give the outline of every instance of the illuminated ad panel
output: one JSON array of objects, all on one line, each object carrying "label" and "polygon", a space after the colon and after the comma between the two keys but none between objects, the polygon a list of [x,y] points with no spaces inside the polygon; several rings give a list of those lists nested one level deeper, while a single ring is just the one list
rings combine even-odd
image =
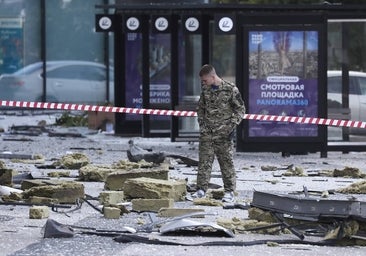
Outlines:
[{"label": "illuminated ad panel", "polygon": [[[285,116],[318,117],[318,61],[319,35],[318,31],[301,31],[297,30],[283,31],[254,31],[250,30],[248,38],[249,52],[249,92],[248,113],[257,114]],[[284,122],[266,121],[249,121],[248,137],[318,137],[318,127],[314,125]]]}]

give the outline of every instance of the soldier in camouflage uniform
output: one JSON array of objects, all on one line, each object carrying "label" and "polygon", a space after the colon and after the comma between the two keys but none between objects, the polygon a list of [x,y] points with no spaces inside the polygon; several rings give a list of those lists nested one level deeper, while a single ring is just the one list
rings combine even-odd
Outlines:
[{"label": "soldier in camouflage uniform", "polygon": [[197,179],[197,192],[192,195],[194,198],[199,197],[204,197],[207,190],[209,181],[211,176],[212,166],[215,155],[216,155],[221,171],[222,175],[225,193],[223,200],[225,202],[230,202],[234,201],[234,193],[236,186],[236,175],[233,162],[233,157],[234,145],[233,140],[235,128],[240,123],[244,116],[245,112],[245,106],[238,88],[232,83],[222,79],[217,75],[213,66],[204,64],[199,73],[202,85],[202,89],[197,109],[199,128],[200,126],[199,151],[199,161]]}]

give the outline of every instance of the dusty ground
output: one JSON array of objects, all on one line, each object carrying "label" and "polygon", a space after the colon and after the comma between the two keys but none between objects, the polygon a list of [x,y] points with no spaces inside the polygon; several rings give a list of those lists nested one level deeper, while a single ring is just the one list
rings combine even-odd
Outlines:
[{"label": "dusty ground", "polygon": [[[366,247],[353,246],[343,247],[288,244],[271,247],[265,244],[242,247],[230,246],[184,246],[150,245],[137,243],[127,244],[117,243],[110,237],[106,237],[76,233],[74,238],[44,239],[41,231],[47,219],[37,220],[29,219],[29,206],[0,205],[0,255],[165,255],[217,255],[221,254],[232,255],[331,255],[365,255]],[[320,152],[303,155],[292,155],[285,158],[279,153],[238,153],[234,154],[238,180],[238,202],[251,201],[253,190],[284,193],[302,191],[304,185],[310,190],[322,191],[341,188],[363,179],[340,177],[336,178],[311,176],[306,177],[290,176],[282,176],[285,168],[291,164],[302,168],[308,173],[327,170],[342,169],[346,166],[358,168],[365,173],[365,152],[343,154],[339,152],[329,152],[327,158],[320,158]],[[110,164],[127,158],[126,154],[128,138],[123,138],[103,133],[96,133],[83,128],[65,130],[58,127],[52,127],[59,131],[75,131],[83,133],[84,137],[77,138],[67,137],[50,137],[45,133],[38,136],[10,135],[5,132],[0,135],[0,152],[11,152],[15,154],[43,154],[48,164],[70,152],[81,152],[87,155],[93,164]],[[108,220],[90,206],[83,204],[79,210],[66,214],[51,211],[49,218],[56,220],[63,224],[97,228],[119,230],[126,226],[137,226],[137,220],[150,221],[146,214],[131,213],[116,220]],[[264,239],[275,240],[299,239],[292,234],[282,235],[236,234],[234,238],[195,236],[163,236],[158,233],[151,233],[149,237],[184,243],[195,243],[213,241],[254,241]],[[197,159],[198,151],[198,143],[177,142],[173,143],[167,138],[133,138],[138,145],[142,147],[186,156]],[[248,218],[248,210],[236,209],[224,209],[218,206],[198,206],[189,201],[175,203],[177,207],[185,207],[204,208],[206,213],[212,214],[199,221],[215,222],[218,218]],[[43,119],[49,124],[53,123],[57,115],[40,113],[26,116],[0,115],[0,126],[6,131],[12,125],[35,125]],[[196,167],[189,167],[171,160],[170,178],[187,178],[190,183],[195,183]],[[1,159],[8,167],[16,170],[20,173],[32,172],[35,176],[46,177],[48,172],[56,170],[46,169],[38,169],[35,164],[15,163],[8,159]],[[86,193],[96,198],[103,189],[103,182],[84,182]],[[220,174],[216,161],[211,183],[222,185]],[[274,166],[279,169],[275,171],[262,171],[262,166]],[[364,200],[364,195],[342,195],[342,198],[355,197],[360,200]],[[77,170],[70,170],[73,177],[77,176]]]}]

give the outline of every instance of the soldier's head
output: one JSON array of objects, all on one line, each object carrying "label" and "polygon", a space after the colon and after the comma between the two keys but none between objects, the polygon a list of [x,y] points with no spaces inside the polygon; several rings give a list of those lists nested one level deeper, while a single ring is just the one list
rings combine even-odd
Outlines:
[{"label": "soldier's head", "polygon": [[201,80],[201,84],[204,85],[211,85],[215,83],[216,77],[217,76],[216,73],[215,69],[212,65],[208,64],[205,64],[201,69],[199,73],[200,78]]}]

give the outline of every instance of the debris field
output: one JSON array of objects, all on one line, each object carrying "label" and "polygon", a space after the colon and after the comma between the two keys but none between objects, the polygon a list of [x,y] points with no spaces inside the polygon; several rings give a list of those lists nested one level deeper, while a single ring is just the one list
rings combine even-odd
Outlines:
[{"label": "debris field", "polygon": [[194,192],[197,169],[198,142],[171,142],[169,138],[120,137],[113,134],[81,127],[63,127],[54,123],[54,114],[40,115],[3,115],[0,119],[0,126],[3,130],[0,140],[0,230],[2,242],[0,248],[4,255],[111,255],[190,255],[194,253],[239,255],[238,250],[248,255],[299,255],[340,255],[364,255],[366,248],[366,208],[365,153],[328,152],[327,158],[321,158],[319,153],[306,153],[282,156],[281,152],[251,153],[236,152],[234,158],[237,175],[236,201],[232,204],[221,203],[223,192],[220,169],[215,161],[209,190],[205,199],[190,200],[190,193]]}]

